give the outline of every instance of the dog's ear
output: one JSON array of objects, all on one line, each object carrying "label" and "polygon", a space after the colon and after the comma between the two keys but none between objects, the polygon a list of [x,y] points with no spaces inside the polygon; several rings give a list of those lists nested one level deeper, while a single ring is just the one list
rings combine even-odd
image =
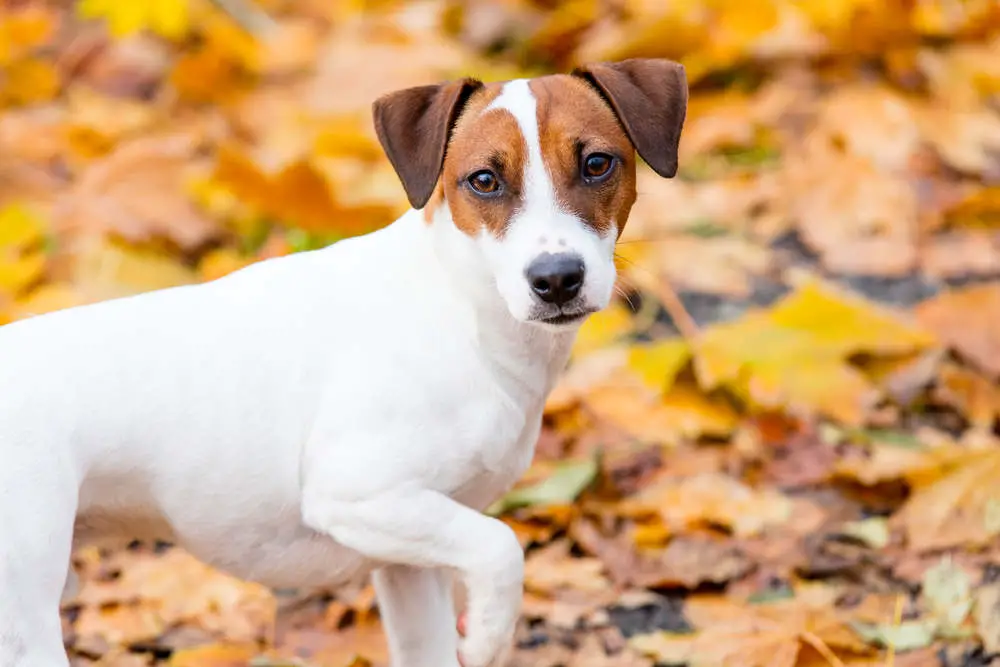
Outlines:
[{"label": "dog's ear", "polygon": [[475,79],[468,78],[441,84],[415,87],[386,94],[373,103],[374,126],[379,140],[389,160],[401,181],[411,206],[417,209],[423,208],[432,195],[443,165],[447,145],[451,131],[467,99],[482,83]]},{"label": "dog's ear", "polygon": [[593,63],[576,68],[572,73],[587,80],[608,102],[616,114],[639,155],[658,175],[669,178],[675,176],[678,166],[678,148],[687,108],[688,88],[684,67],[676,62],[664,59],[635,58],[616,62]]}]

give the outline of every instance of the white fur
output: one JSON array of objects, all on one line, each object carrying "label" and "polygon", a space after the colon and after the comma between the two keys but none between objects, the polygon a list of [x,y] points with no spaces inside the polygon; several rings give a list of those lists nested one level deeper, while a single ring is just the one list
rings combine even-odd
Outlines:
[{"label": "white fur", "polygon": [[[372,570],[395,664],[404,667],[454,667],[460,647],[466,667],[497,665],[511,642],[522,596],[523,553],[512,531],[480,511],[511,486],[531,462],[546,397],[567,359],[575,328],[550,329],[523,322],[528,307],[524,265],[545,247],[571,247],[587,261],[587,297],[597,308],[608,301],[613,277],[608,243],[558,208],[539,151],[533,99],[525,83],[512,83],[496,103],[516,115],[531,149],[527,204],[502,242],[473,239],[456,230],[446,206],[429,226],[415,210],[383,229],[321,250],[263,262],[211,283],[181,287],[58,312],[0,328],[0,667],[66,667],[58,611],[74,544],[139,537],[169,539],[210,564],[246,579],[286,588],[331,585]],[[468,636],[459,647],[449,590],[451,572],[467,587]]]},{"label": "white fur", "polygon": [[580,299],[582,308],[597,309],[605,308],[611,298],[616,275],[613,258],[614,245],[617,235],[613,220],[607,233],[601,235],[577,216],[561,208],[542,155],[536,100],[526,79],[518,79],[505,84],[500,94],[482,113],[503,109],[514,116],[526,142],[527,150],[523,188],[523,207],[514,218],[503,236],[499,240],[484,229],[479,238],[484,254],[511,313],[516,319],[525,320],[540,310],[540,304],[531,292],[523,273],[531,262],[542,253],[572,252],[582,258],[585,268],[585,278]]}]

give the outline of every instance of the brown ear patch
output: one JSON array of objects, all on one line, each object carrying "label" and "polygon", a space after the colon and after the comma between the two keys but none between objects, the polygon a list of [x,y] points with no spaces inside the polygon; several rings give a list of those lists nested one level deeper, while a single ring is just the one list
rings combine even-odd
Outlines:
[{"label": "brown ear patch", "polygon": [[[634,148],[610,106],[588,83],[577,77],[566,75],[553,75],[531,81],[530,87],[536,99],[542,157],[560,208],[575,215],[603,236],[613,224],[620,236],[636,198]],[[618,162],[615,171],[607,181],[599,184],[590,184],[583,181],[581,172],[583,160],[592,153],[611,154]]]},{"label": "brown ear patch", "polygon": [[[527,145],[515,117],[506,108],[487,109],[502,91],[503,83],[489,85],[470,101],[454,129],[444,167],[440,192],[450,208],[454,225],[464,233],[474,236],[484,229],[496,238],[502,238],[516,212],[522,205],[524,176],[527,157]],[[488,169],[498,176],[503,186],[503,192],[497,197],[484,198],[476,195],[466,185],[466,177],[481,169]]]},{"label": "brown ear patch", "polygon": [[477,80],[468,78],[453,82],[409,88],[384,95],[373,103],[373,119],[377,136],[389,160],[401,181],[411,205],[417,209],[423,208],[430,198],[441,173],[451,130],[469,97],[483,85]]},{"label": "brown ear patch", "polygon": [[684,66],[670,60],[635,58],[612,63],[595,63],[576,68],[573,74],[587,81],[608,101],[639,154],[657,174],[669,178],[675,176],[678,165],[678,149],[687,107],[688,89]]}]

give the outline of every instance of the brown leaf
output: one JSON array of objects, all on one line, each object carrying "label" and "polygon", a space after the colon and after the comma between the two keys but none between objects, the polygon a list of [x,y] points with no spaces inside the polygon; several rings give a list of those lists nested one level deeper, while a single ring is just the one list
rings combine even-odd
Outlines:
[{"label": "brown leaf", "polygon": [[704,535],[674,537],[665,549],[658,552],[645,552],[633,580],[636,584],[648,588],[670,588],[679,587],[694,589],[704,583],[723,584],[746,575],[753,569],[753,564],[739,548],[726,540]]},{"label": "brown leaf", "polygon": [[975,591],[975,599],[974,616],[977,631],[987,653],[992,654],[1000,653],[1000,583],[994,582],[977,587]]},{"label": "brown leaf", "polygon": [[768,488],[754,489],[734,478],[718,473],[703,473],[684,478],[666,478],[648,487],[632,498],[622,503],[619,510],[629,516],[658,516],[668,528],[679,531],[701,526],[720,526],[732,531],[737,536],[753,536],[771,526],[780,524],[789,519],[792,513],[793,505],[790,500],[775,490]]},{"label": "brown leaf", "polygon": [[915,310],[916,317],[923,326],[933,331],[945,342],[959,353],[974,363],[993,377],[1000,376],[1000,328],[996,325],[1000,320],[1000,283],[986,283],[948,291],[920,304]]},{"label": "brown leaf", "polygon": [[197,145],[192,137],[180,135],[139,139],[124,145],[88,169],[67,196],[60,202],[56,223],[65,234],[94,233],[115,234],[132,243],[145,243],[158,238],[170,240],[183,250],[197,249],[219,236],[219,227],[199,212],[189,200],[185,191]]},{"label": "brown leaf", "polygon": [[936,395],[939,400],[958,409],[965,414],[973,426],[986,430],[991,428],[995,420],[1000,414],[1000,387],[976,371],[970,370],[956,364],[946,364],[941,369]]},{"label": "brown leaf", "polygon": [[962,544],[973,545],[986,544],[1000,535],[1000,489],[993,482],[1000,473],[1000,447],[994,445],[971,453],[948,474],[937,481],[918,486],[898,514],[897,519],[906,529],[910,547],[917,550],[927,550],[954,546]]}]

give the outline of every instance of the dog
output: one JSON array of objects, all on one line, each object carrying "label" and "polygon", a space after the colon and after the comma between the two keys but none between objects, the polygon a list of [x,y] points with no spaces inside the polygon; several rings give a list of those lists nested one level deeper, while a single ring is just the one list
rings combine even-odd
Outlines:
[{"label": "dog", "polygon": [[[666,179],[675,176],[688,92],[683,66],[660,58],[584,65],[568,73],[491,83],[469,78],[391,92],[373,102],[373,127],[412,207],[387,227],[316,250],[263,261],[211,282],[161,290],[40,315],[0,329],[0,667],[67,667],[58,607],[73,588],[72,550],[78,546],[155,539],[175,544],[216,569],[273,587],[326,587],[371,573],[393,666],[402,667],[490,667],[503,664],[512,646],[522,598],[524,552],[512,529],[482,511],[517,482],[532,460],[547,396],[565,365],[581,322],[610,303],[616,278],[614,251],[636,197],[637,159]],[[452,596],[452,577],[465,593],[466,605],[458,618]]]}]

